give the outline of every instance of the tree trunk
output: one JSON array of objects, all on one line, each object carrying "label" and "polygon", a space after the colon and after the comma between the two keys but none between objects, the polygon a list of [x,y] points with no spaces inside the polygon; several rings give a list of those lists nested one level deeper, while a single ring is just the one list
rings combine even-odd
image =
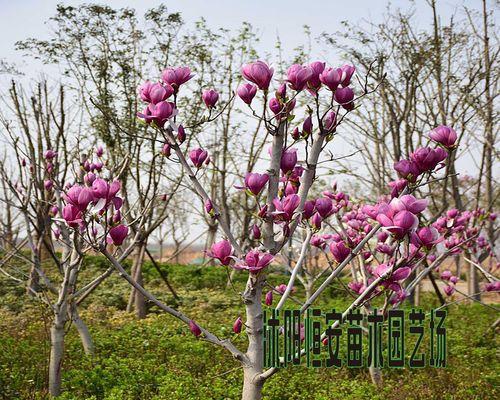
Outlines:
[{"label": "tree trunk", "polygon": [[64,338],[65,334],[64,327],[64,321],[61,317],[56,315],[55,321],[50,330],[51,336],[51,346],[49,368],[49,392],[52,397],[58,397],[61,393],[61,373],[64,350]]},{"label": "tree trunk", "polygon": [[[146,317],[146,306],[144,297],[133,288],[131,290],[127,307],[127,312],[132,312],[135,305],[136,314],[137,318],[142,319]],[[144,259],[145,253],[147,246],[145,242],[144,244],[140,244],[137,250],[131,272],[132,276],[136,282],[143,286],[142,268],[142,264]]]},{"label": "tree trunk", "polygon": [[90,355],[94,355],[94,346],[92,338],[89,330],[87,326],[84,322],[80,317],[77,310],[76,311],[76,304],[74,307],[72,318],[74,324],[79,334],[85,354]]},{"label": "tree trunk", "polygon": [[263,371],[263,315],[261,299],[263,287],[265,280],[265,275],[262,273],[258,275],[250,274],[247,283],[243,298],[246,308],[246,315],[247,319],[245,324],[249,342],[246,355],[249,361],[249,365],[244,366],[244,381],[242,395],[242,400],[258,400],[262,398],[263,381],[256,379]]}]

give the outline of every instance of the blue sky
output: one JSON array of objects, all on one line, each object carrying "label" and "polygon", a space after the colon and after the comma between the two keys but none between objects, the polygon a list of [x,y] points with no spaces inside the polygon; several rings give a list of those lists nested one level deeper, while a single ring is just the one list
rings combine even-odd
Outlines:
[{"label": "blue sky", "polygon": [[[180,11],[187,22],[192,22],[203,16],[211,27],[237,28],[244,20],[250,22],[259,30],[262,44],[260,50],[271,51],[277,34],[281,37],[285,53],[304,41],[302,26],[306,24],[311,27],[313,36],[324,31],[333,32],[341,29],[341,21],[346,20],[353,22],[364,20],[380,22],[389,2],[385,0],[312,0],[308,1],[290,0],[238,0],[178,0],[165,2],[171,11]],[[46,38],[49,34],[49,27],[44,23],[54,14],[56,5],[61,2],[56,0],[0,0],[0,38],[0,58],[22,64],[21,56],[14,49],[14,42],[30,37]],[[437,0],[442,18],[447,18],[456,11],[463,16],[463,6],[478,9],[481,5],[481,0]],[[429,24],[431,15],[426,0],[393,0],[390,5],[404,9],[414,8],[421,24]],[[159,5],[161,1],[139,0],[113,0],[99,3],[117,7],[127,6],[142,10]],[[66,5],[78,5],[86,1],[62,1]],[[40,71],[22,69],[30,75]]]}]

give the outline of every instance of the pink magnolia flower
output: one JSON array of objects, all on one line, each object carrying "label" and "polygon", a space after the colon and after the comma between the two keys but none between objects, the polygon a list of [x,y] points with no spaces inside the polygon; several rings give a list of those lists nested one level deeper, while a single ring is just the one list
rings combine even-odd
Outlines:
[{"label": "pink magnolia flower", "polygon": [[438,243],[445,239],[440,236],[436,228],[432,227],[423,227],[419,229],[411,235],[411,243],[417,247],[423,247],[429,250]]},{"label": "pink magnolia flower", "polygon": [[237,92],[238,96],[247,104],[250,105],[257,92],[257,88],[256,86],[249,83],[244,83],[238,87]]},{"label": "pink magnolia flower", "polygon": [[53,187],[54,184],[52,180],[45,180],[44,183],[44,187],[46,191],[50,191]]},{"label": "pink magnolia flower", "polygon": [[163,82],[170,84],[173,88],[176,93],[180,86],[190,80],[194,76],[191,72],[190,67],[179,67],[171,68],[173,67],[165,69],[162,73],[162,78]]},{"label": "pink magnolia flower", "polygon": [[141,99],[142,100],[146,102],[151,102],[150,93],[151,88],[153,85],[152,81],[147,80],[147,81],[140,85],[138,88],[139,95]]},{"label": "pink magnolia flower", "polygon": [[323,119],[323,127],[327,132],[331,132],[335,131],[336,124],[337,122],[337,116],[335,112],[333,111],[329,111]]},{"label": "pink magnolia flower", "polygon": [[325,68],[319,76],[320,81],[328,87],[332,92],[336,91],[341,81],[342,77],[342,72],[340,69],[336,69],[332,68],[328,67],[330,68]]},{"label": "pink magnolia flower", "polygon": [[267,90],[268,88],[274,72],[273,68],[271,68],[264,62],[259,60],[255,62],[244,65],[241,70],[243,77],[248,80],[256,84],[260,90]]},{"label": "pink magnolia flower", "polygon": [[44,152],[44,157],[46,160],[50,160],[54,159],[57,155],[57,154],[54,150],[48,149],[48,150]]},{"label": "pink magnolia flower", "polygon": [[98,178],[92,184],[92,193],[95,200],[104,199],[104,208],[110,203],[112,203],[116,209],[120,209],[124,201],[119,197],[117,195],[121,188],[121,184],[119,181],[115,180],[108,184],[104,179]]},{"label": "pink magnolia flower", "polygon": [[[400,267],[394,271],[382,281],[382,285],[387,288],[396,292],[402,291],[399,282],[404,280],[410,275],[411,271],[411,267]],[[391,269],[391,266],[387,264],[380,264],[375,268],[374,275],[378,277],[384,277],[387,272]]]},{"label": "pink magnolia flower", "polygon": [[453,275],[451,271],[447,270],[446,270],[441,273],[441,279],[445,280],[449,280]]},{"label": "pink magnolia flower", "polygon": [[176,115],[178,113],[173,102],[162,101],[156,104],[150,104],[146,107],[142,113],[137,113],[138,117],[143,119],[147,123],[154,121],[159,127],[163,127],[168,120]]},{"label": "pink magnolia flower", "polygon": [[66,202],[76,207],[82,211],[86,209],[89,203],[90,203],[94,200],[94,196],[93,191],[89,188],[82,186],[78,185],[74,185],[69,189],[63,197]]},{"label": "pink magnolia flower", "polygon": [[293,171],[297,163],[298,158],[297,155],[297,149],[295,148],[291,148],[283,151],[282,153],[280,165],[281,170],[283,174],[286,174]]},{"label": "pink magnolia flower", "polygon": [[266,294],[265,299],[265,303],[267,306],[271,306],[273,302],[273,293],[272,291],[268,291]]},{"label": "pink magnolia flower", "polygon": [[447,126],[441,125],[434,129],[429,133],[429,137],[434,141],[443,145],[444,147],[451,148],[455,147],[456,142],[458,137],[456,132],[451,128]]},{"label": "pink magnolia flower", "polygon": [[219,260],[222,265],[228,266],[232,260],[233,252],[233,248],[228,240],[222,240],[213,244],[207,254],[210,257]]},{"label": "pink magnolia flower", "polygon": [[300,198],[297,194],[293,194],[287,196],[281,200],[278,198],[276,198],[272,201],[275,207],[275,211],[272,213],[275,218],[275,220],[280,221],[290,221],[292,218],[295,211],[300,203]]},{"label": "pink magnolia flower", "polygon": [[241,333],[242,328],[243,324],[241,317],[238,317],[235,321],[233,325],[233,332],[237,334]]},{"label": "pink magnolia flower", "polygon": [[196,168],[201,168],[208,156],[208,152],[207,151],[200,148],[195,148],[197,149],[194,149],[189,152],[189,156],[191,161]]},{"label": "pink magnolia flower", "polygon": [[444,291],[447,296],[451,296],[454,292],[455,291],[455,287],[450,285],[446,285],[444,288]]},{"label": "pink magnolia flower", "polygon": [[354,91],[349,87],[343,87],[337,89],[334,94],[334,98],[336,102],[340,104],[344,108],[349,110],[353,108]]},{"label": "pink magnolia flower", "polygon": [[150,85],[148,93],[149,97],[149,102],[153,104],[157,104],[168,99],[174,92],[174,89],[169,84],[163,85],[159,83],[154,84]]},{"label": "pink magnolia flower", "polygon": [[400,179],[398,180],[392,181],[388,184],[391,189],[391,198],[393,198],[399,196],[407,186],[409,182],[405,179]]},{"label": "pink magnolia flower", "polygon": [[79,208],[72,204],[68,204],[63,208],[62,212],[62,216],[63,218],[70,227],[75,228],[83,223],[82,214],[81,210]]},{"label": "pink magnolia flower", "polygon": [[311,67],[299,65],[300,64],[294,64],[288,69],[287,74],[287,80],[290,84],[290,85],[293,90],[300,91],[305,88],[307,83],[313,75],[314,73]]},{"label": "pink magnolia flower", "polygon": [[389,204],[392,209],[396,212],[406,210],[414,214],[418,214],[424,210],[428,206],[429,201],[425,199],[418,200],[412,195],[404,195],[399,198],[393,198]]},{"label": "pink magnolia flower", "polygon": [[363,293],[366,288],[366,286],[361,282],[352,281],[348,283],[348,288],[350,289],[354,292],[358,294],[359,294]]},{"label": "pink magnolia flower", "polygon": [[310,90],[314,93],[318,92],[318,91],[321,87],[320,75],[324,70],[326,66],[326,62],[316,61],[311,63],[309,66],[312,70],[312,74],[308,81],[307,85]]},{"label": "pink magnolia flower", "polygon": [[243,264],[237,264],[233,267],[236,269],[243,270],[247,270],[252,273],[256,273],[267,267],[274,259],[273,255],[269,253],[261,252],[256,249],[254,249],[249,251],[246,255]]},{"label": "pink magnolia flower", "polygon": [[238,189],[246,189],[252,193],[253,195],[258,196],[259,194],[266,185],[269,180],[269,174],[251,173],[247,173],[245,176],[245,182],[244,180],[245,185],[244,187],[240,186],[234,186]]},{"label": "pink magnolia flower", "polygon": [[219,98],[219,96],[218,92],[213,89],[209,89],[211,90],[205,90],[202,95],[202,98],[204,102],[209,109],[214,107],[217,102]]},{"label": "pink magnolia flower", "polygon": [[261,238],[261,231],[258,225],[254,224],[252,227],[252,235],[254,240],[257,240]]},{"label": "pink magnolia flower", "polygon": [[96,156],[100,158],[103,156],[104,152],[103,146],[99,145],[96,150]]},{"label": "pink magnolia flower", "polygon": [[338,242],[331,242],[330,245],[330,250],[336,262],[340,264],[341,263],[351,254],[351,250],[345,245],[344,241],[340,241]]},{"label": "pink magnolia flower", "polygon": [[341,86],[345,87],[349,85],[351,81],[352,76],[354,73],[356,69],[354,66],[346,64],[339,68],[342,72],[340,82]]},{"label": "pink magnolia flower", "polygon": [[379,212],[376,218],[377,221],[397,238],[401,238],[405,235],[413,231],[417,228],[418,224],[418,218],[414,214],[409,211],[405,210],[399,211],[394,211],[388,204],[383,206],[379,207]]},{"label": "pink magnolia flower", "polygon": [[323,249],[326,247],[326,242],[324,238],[320,235],[313,235],[311,239],[311,246]]},{"label": "pink magnolia flower", "polygon": [[199,337],[202,333],[201,328],[192,320],[190,320],[189,323],[189,328],[192,333],[197,337]]},{"label": "pink magnolia flower", "polygon": [[114,245],[118,246],[122,245],[123,242],[127,236],[130,229],[126,226],[121,224],[110,229],[109,234],[111,240]]}]

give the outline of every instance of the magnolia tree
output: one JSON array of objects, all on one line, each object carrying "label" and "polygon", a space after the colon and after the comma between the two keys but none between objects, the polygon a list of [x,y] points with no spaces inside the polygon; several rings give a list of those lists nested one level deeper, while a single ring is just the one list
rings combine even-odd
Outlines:
[{"label": "magnolia tree", "polygon": [[[252,197],[257,211],[250,224],[252,228],[245,240],[256,247],[246,250],[231,231],[224,212],[201,183],[204,170],[211,168],[211,155],[203,148],[187,148],[189,132],[178,119],[178,101],[182,98],[183,88],[193,76],[189,67],[166,68],[158,80],[145,82],[140,88],[140,97],[147,105],[137,116],[164,142],[162,152],[168,159],[182,167],[184,183],[200,198],[199,207],[217,223],[221,238],[211,246],[208,255],[223,266],[248,274],[245,290],[240,294],[245,310],[245,319],[237,318],[233,327],[235,333],[245,332],[248,338],[247,350],[239,349],[227,338],[220,338],[184,313],[160,301],[127,272],[122,262],[138,237],[128,237],[129,229],[120,212],[119,182],[96,178],[72,186],[63,197],[62,215],[71,234],[83,241],[86,247],[102,253],[137,292],[161,309],[185,323],[196,337],[226,349],[244,368],[242,399],[261,399],[263,385],[279,368],[264,369],[263,328],[263,305],[273,305],[273,293],[278,300],[274,307],[280,311],[292,297],[293,288],[312,249],[324,253],[327,260],[315,276],[300,310],[304,312],[313,305],[334,280],[350,267],[352,278],[349,287],[355,299],[342,315],[356,308],[368,307],[375,297],[385,297],[384,311],[401,303],[422,279],[438,267],[446,256],[467,249],[472,253],[485,244],[480,240],[481,221],[494,217],[478,210],[471,212],[450,211],[444,216],[426,216],[427,200],[415,198],[412,194],[417,188],[442,177],[447,159],[454,150],[457,135],[450,127],[439,126],[429,134],[429,146],[419,148],[395,165],[399,178],[391,182],[386,195],[375,204],[362,204],[335,188],[325,188],[320,197],[312,196],[320,164],[328,160],[325,149],[339,132],[343,123],[362,97],[369,94],[367,81],[358,78],[357,97],[354,90],[355,67],[348,65],[333,69],[318,61],[308,65],[292,65],[282,81],[277,81],[276,92],[272,88],[274,71],[265,62],[257,61],[242,67],[242,75],[247,82],[237,88],[236,95],[224,101],[214,89],[203,90],[202,98],[209,112],[198,124],[207,124],[217,119],[230,102],[242,101],[256,120],[265,128],[254,145],[261,146],[270,141],[268,167],[256,165],[257,171],[249,172],[238,187]],[[286,262],[291,273],[287,282],[270,291],[265,290],[268,266],[279,259]],[[458,278],[443,270],[440,275],[449,285],[449,295]],[[488,290],[498,290],[498,281],[489,271],[484,271],[488,276]],[[297,256],[286,252],[293,240],[300,242]],[[256,97],[262,97],[263,108],[254,107]],[[324,277],[319,285],[313,285],[319,276]],[[481,268],[476,257],[472,262]],[[135,219],[144,218],[138,212]]]}]

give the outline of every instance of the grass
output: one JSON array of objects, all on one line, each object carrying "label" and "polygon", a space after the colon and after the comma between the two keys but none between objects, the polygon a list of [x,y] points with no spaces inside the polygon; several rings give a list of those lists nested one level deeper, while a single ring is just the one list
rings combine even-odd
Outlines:
[{"label": "grass", "polygon": [[[238,399],[241,394],[242,369],[226,352],[194,337],[183,324],[151,307],[148,319],[139,321],[124,311],[129,288],[118,276],[112,276],[86,301],[81,316],[89,325],[96,347],[96,354],[91,357],[85,355],[75,329],[71,328],[67,336],[63,375],[63,399],[152,399]],[[498,340],[490,326],[498,316],[493,310],[472,304],[449,306],[447,320],[449,355],[448,368],[398,369],[383,369],[383,387],[372,386],[367,369],[309,369],[304,366],[284,368],[265,384],[264,395],[267,399],[490,399],[499,397]],[[0,280],[0,399],[46,399],[50,314],[37,302],[24,297],[22,287],[13,286],[6,280]],[[220,267],[164,266],[182,301],[175,305],[218,335],[232,338],[241,349],[245,348],[245,335],[236,335],[231,332],[232,323],[244,310],[232,288],[226,288],[226,271]],[[146,286],[170,305],[174,300],[154,269],[145,265]],[[327,291],[319,306],[323,310],[345,306],[350,300],[338,284]],[[102,259],[90,257],[82,277],[82,283],[106,267]],[[437,306],[436,300],[426,293],[422,307],[427,310]],[[268,279],[273,284],[284,283],[286,278],[274,272]],[[245,280],[245,274],[239,274],[235,282],[235,291],[241,290]]]}]

